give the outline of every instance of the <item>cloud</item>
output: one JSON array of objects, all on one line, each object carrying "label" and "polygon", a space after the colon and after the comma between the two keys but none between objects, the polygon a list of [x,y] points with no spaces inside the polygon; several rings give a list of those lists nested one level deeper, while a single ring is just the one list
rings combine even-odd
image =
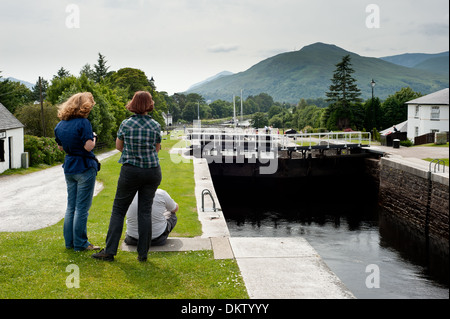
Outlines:
[{"label": "cloud", "polygon": [[448,36],[449,29],[449,25],[444,23],[428,23],[430,24],[425,24],[421,26],[418,28],[419,32],[420,32],[428,36]]},{"label": "cloud", "polygon": [[239,45],[237,44],[226,44],[220,43],[209,47],[208,50],[209,52],[216,53],[227,53],[238,50],[239,49]]}]

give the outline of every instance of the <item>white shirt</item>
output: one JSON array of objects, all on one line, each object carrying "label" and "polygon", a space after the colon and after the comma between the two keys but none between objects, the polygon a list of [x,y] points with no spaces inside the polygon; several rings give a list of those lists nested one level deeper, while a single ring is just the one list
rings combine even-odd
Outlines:
[{"label": "white shirt", "polygon": [[[153,200],[152,211],[152,239],[159,237],[166,230],[167,224],[165,213],[170,212],[175,210],[177,206],[176,202],[173,200],[167,192],[161,189],[157,189]],[[137,239],[139,238],[138,231],[138,217],[137,219],[138,211],[138,192],[130,205],[127,214],[127,230],[126,232],[128,235]]]}]

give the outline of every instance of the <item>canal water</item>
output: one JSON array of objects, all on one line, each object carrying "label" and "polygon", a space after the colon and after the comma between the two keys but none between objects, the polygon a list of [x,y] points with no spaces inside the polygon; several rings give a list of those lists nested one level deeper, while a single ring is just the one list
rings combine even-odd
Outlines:
[{"label": "canal water", "polygon": [[424,248],[424,242],[407,234],[391,219],[378,208],[376,190],[370,182],[364,181],[357,184],[355,180],[333,180],[329,178],[277,180],[256,180],[248,178],[213,176],[214,186],[217,194],[232,237],[303,237],[311,244],[330,268],[357,298],[366,299],[449,299],[448,271],[449,272],[448,256],[437,255]]}]

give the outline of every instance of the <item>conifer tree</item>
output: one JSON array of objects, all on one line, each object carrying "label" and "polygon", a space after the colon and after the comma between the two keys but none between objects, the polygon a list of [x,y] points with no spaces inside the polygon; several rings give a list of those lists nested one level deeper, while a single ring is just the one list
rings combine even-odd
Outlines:
[{"label": "conifer tree", "polygon": [[355,71],[352,69],[350,61],[351,61],[350,55],[347,55],[342,58],[342,61],[336,64],[336,69],[334,73],[332,80],[331,78],[332,84],[329,88],[330,92],[326,92],[327,101],[339,104],[344,107],[348,107],[353,102],[360,102],[362,101],[359,97],[361,94],[359,89],[356,84],[356,79],[353,78],[352,75]]},{"label": "conifer tree", "polygon": [[100,53],[98,53],[99,57],[98,58],[97,64],[94,65],[95,70],[94,73],[95,82],[99,83],[107,74],[109,67],[106,66],[106,63],[105,56],[104,56]]}]

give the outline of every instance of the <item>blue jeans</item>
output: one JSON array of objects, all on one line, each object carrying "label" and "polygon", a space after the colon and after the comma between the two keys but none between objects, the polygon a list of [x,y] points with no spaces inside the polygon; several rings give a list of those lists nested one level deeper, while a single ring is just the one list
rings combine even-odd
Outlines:
[{"label": "blue jeans", "polygon": [[151,244],[152,232],[152,225],[151,214],[154,195],[162,179],[161,170],[159,166],[155,168],[140,168],[128,164],[124,164],[121,169],[119,178],[108,231],[106,239],[105,253],[113,255],[117,254],[118,247],[123,230],[124,218],[131,203],[134,198],[136,193],[139,192],[138,201],[138,229],[139,239],[137,245],[137,250],[140,257],[147,257],[148,251]]},{"label": "blue jeans", "polygon": [[68,196],[67,208],[64,223],[64,236],[66,248],[72,248],[76,251],[81,251],[87,248],[90,244],[87,237],[87,221],[90,207],[91,207],[94,190],[97,171],[95,168],[90,168],[83,173],[75,174],[65,174]]}]

